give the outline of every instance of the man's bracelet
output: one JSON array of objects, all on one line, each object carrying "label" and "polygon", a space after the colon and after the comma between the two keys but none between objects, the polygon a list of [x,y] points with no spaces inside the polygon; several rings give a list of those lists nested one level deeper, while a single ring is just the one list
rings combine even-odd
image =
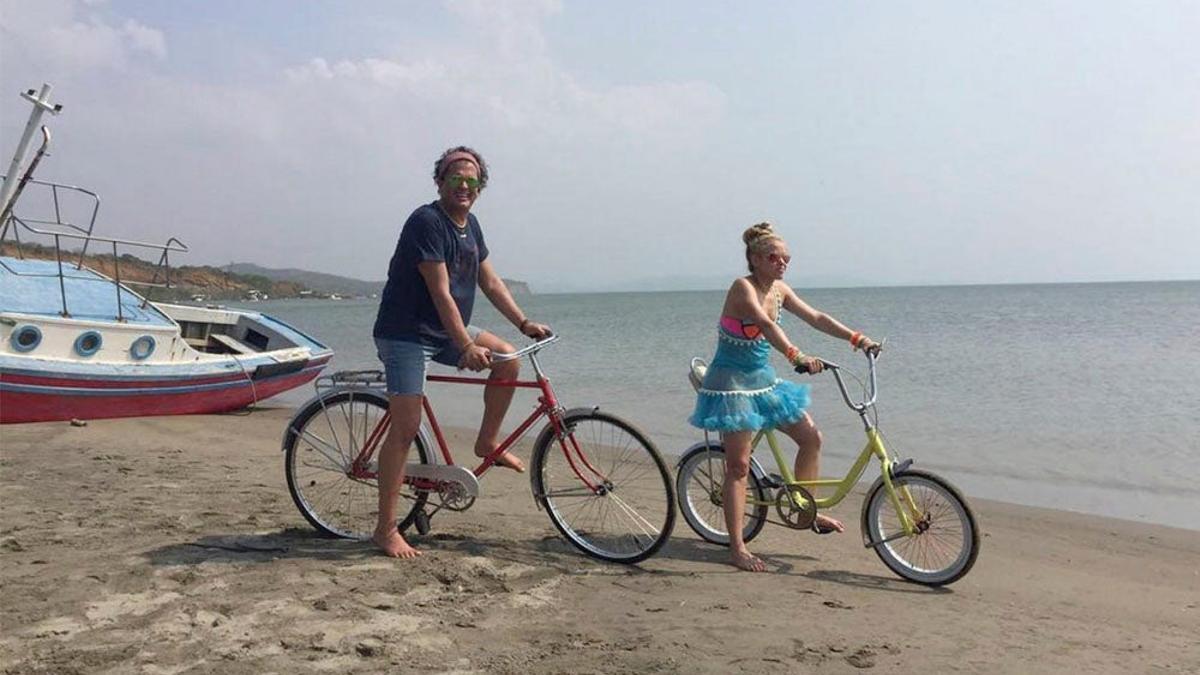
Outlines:
[{"label": "man's bracelet", "polygon": [[531,322],[527,317],[522,319],[522,320],[518,326],[518,330],[523,333],[526,325]]}]

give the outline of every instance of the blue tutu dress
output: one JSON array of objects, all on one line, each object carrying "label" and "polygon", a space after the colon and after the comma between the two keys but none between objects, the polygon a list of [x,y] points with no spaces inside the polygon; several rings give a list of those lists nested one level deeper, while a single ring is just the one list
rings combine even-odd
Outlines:
[{"label": "blue tutu dress", "polygon": [[689,420],[692,425],[706,430],[722,432],[737,431],[755,431],[793,423],[802,417],[810,403],[809,387],[778,378],[769,363],[771,345],[761,335],[753,339],[737,337],[723,326],[718,326],[718,339],[716,353],[702,381],[694,411]]}]

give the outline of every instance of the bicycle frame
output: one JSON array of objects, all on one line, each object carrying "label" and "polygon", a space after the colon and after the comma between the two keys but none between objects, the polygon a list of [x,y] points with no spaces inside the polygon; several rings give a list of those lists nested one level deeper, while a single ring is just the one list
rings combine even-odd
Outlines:
[{"label": "bicycle frame", "polygon": [[[510,354],[495,356],[494,361],[514,360],[528,354],[536,375],[536,380],[505,380],[475,377],[440,375],[426,375],[426,382],[537,389],[541,392],[536,409],[472,470],[476,478],[481,478],[496,462],[500,456],[515,444],[543,416],[547,416],[570,466],[578,478],[594,493],[602,490],[607,477],[590,463],[573,436],[568,433],[563,423],[563,409],[556,398],[548,378],[538,363],[536,352],[544,345],[557,340],[556,335]],[[372,431],[359,454],[352,462],[354,475],[366,478],[376,478],[375,473],[369,469],[371,458],[385,437],[390,424],[390,412],[383,415]],[[449,447],[428,397],[422,397],[422,406],[446,466],[456,466]],[[421,490],[435,490],[439,486],[433,480],[406,477],[404,481]],[[598,480],[590,480],[581,469],[580,464]],[[570,446],[565,442],[570,438]]]},{"label": "bicycle frame", "polygon": [[[883,443],[881,434],[866,414],[874,406],[877,393],[874,355],[868,355],[870,374],[870,398],[857,404],[851,400],[840,373],[840,366],[826,361],[825,366],[832,371],[847,405],[858,413],[864,425],[867,441],[854,463],[842,478],[821,478],[809,480],[797,480],[783,454],[773,429],[760,430],[754,437],[751,446],[751,453],[758,449],[760,443],[765,438],[776,463],[789,497],[797,507],[804,507],[808,501],[796,488],[802,488],[812,494],[818,488],[835,487],[833,495],[823,498],[813,497],[813,502],[818,509],[830,508],[840,503],[860,480],[873,457],[879,460],[882,480],[893,507],[900,518],[904,534],[911,535],[917,531],[913,514],[920,513],[907,488],[897,490],[892,481],[894,463]],[[773,505],[775,500],[758,499],[748,494],[746,503],[754,505]],[[901,499],[908,508],[902,508]]]}]

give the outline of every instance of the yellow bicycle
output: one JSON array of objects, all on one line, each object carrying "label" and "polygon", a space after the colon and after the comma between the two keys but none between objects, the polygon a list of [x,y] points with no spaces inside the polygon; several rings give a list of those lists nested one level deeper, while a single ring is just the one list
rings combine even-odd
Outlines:
[{"label": "yellow bicycle", "polygon": [[[912,460],[896,461],[885,448],[875,413],[877,355],[868,352],[869,396],[857,403],[851,399],[839,365],[823,360],[824,367],[833,373],[845,403],[861,417],[867,437],[866,445],[844,477],[796,481],[771,428],[758,432],[752,441],[752,453],[765,438],[777,464],[778,474],[768,475],[752,456],[742,537],[748,542],[760,533],[773,506],[782,525],[794,529],[811,529],[819,509],[831,508],[842,501],[861,478],[872,459],[879,459],[880,476],[866,493],[861,514],[861,529],[865,547],[873,549],[889,569],[907,580],[935,587],[955,582],[970,571],[979,553],[980,538],[974,515],[960,492],[948,481],[932,473],[911,468]],[[679,461],[676,481],[678,505],[686,522],[703,540],[729,546],[722,502],[724,451],[721,442],[710,439],[707,431],[704,440],[688,448]],[[688,378],[697,389],[708,366],[702,359],[694,358]],[[818,488],[835,488],[832,496],[816,498],[812,493]]]}]

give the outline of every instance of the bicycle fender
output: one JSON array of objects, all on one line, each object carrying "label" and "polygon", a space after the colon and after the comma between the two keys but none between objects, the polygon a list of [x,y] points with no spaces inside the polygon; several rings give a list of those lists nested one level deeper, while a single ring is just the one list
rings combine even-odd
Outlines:
[{"label": "bicycle fender", "polygon": [[[675,466],[677,471],[693,454],[710,448],[718,450],[723,453],[723,446],[720,442],[704,441],[700,441],[687,448],[680,456]],[[752,456],[750,458],[750,472],[757,478],[761,480],[766,478],[766,473],[756,458]]]},{"label": "bicycle fender", "polygon": [[[381,403],[386,410],[388,406],[388,397],[380,391],[352,385],[348,385],[324,390],[322,393],[313,396],[302,405],[297,408],[297,412],[290,418],[284,430],[281,446],[281,451],[285,451],[290,437],[294,432],[295,423],[297,419],[308,414],[313,406],[320,407],[320,399],[335,396],[344,392],[353,392],[356,397],[369,398]],[[439,446],[435,445],[432,441],[426,426],[423,421],[418,430],[418,439],[429,451],[430,459],[432,464],[443,464],[441,454],[437,450]]]},{"label": "bicycle fender", "polygon": [[289,438],[294,434],[295,425],[297,420],[310,414],[310,409],[321,406],[320,399],[331,397],[350,390],[365,398],[372,398],[383,403],[385,409],[388,403],[386,395],[367,389],[344,386],[328,389],[311,397],[298,407],[293,415],[289,420],[284,430],[281,445],[281,450],[286,450]]}]

